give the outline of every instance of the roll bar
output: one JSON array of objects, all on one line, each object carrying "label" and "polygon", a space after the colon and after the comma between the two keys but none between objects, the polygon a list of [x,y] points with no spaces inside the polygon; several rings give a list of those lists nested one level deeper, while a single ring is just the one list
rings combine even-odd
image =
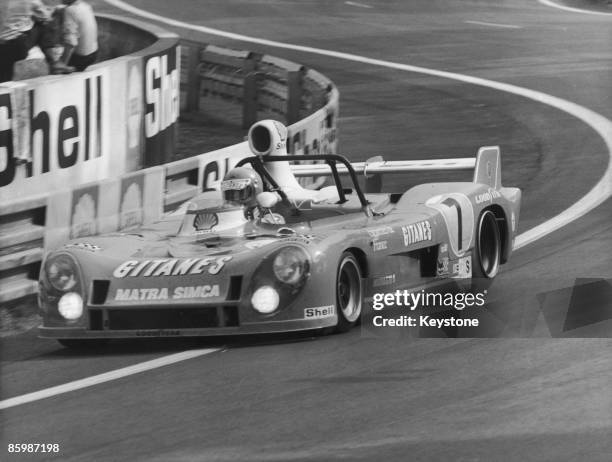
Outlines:
[{"label": "roll bar", "polygon": [[351,163],[343,156],[331,154],[317,154],[315,155],[294,155],[272,156],[253,156],[242,159],[238,162],[237,167],[243,166],[248,163],[263,177],[268,181],[275,191],[279,193],[284,200],[287,200],[286,194],[280,189],[277,183],[265,168],[265,163],[270,162],[305,161],[324,161],[330,167],[341,204],[347,201],[345,192],[342,186],[340,175],[337,164],[342,164],[346,170],[344,173],[348,173],[353,183],[355,191],[364,210],[368,208],[368,202],[358,183],[357,175]]}]

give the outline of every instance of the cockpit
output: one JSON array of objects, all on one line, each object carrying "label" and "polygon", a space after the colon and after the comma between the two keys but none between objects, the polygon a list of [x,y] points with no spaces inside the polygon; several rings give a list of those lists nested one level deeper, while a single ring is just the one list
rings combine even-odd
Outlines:
[{"label": "cockpit", "polygon": [[[256,123],[249,131],[248,140],[253,156],[241,159],[224,177],[219,192],[204,193],[207,199],[194,202],[184,210],[185,215],[178,235],[204,235],[218,233],[234,235],[248,234],[254,227],[307,226],[317,220],[362,212],[366,216],[383,215],[393,208],[389,195],[366,196],[360,188],[355,170],[347,159],[341,156],[329,154],[299,155],[289,155],[286,151],[287,129],[276,121],[267,120]],[[332,185],[316,190],[303,188],[291,170],[291,161],[313,161],[322,162],[330,168],[326,173],[333,180]],[[350,187],[346,188],[341,179],[341,174],[349,176]]]}]

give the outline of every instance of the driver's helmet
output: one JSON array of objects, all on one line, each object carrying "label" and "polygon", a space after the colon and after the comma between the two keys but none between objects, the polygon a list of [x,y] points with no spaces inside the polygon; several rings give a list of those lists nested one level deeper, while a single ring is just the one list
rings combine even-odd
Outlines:
[{"label": "driver's helmet", "polygon": [[261,177],[254,169],[247,167],[236,167],[229,171],[221,183],[221,189],[224,201],[230,203],[237,203],[248,207],[257,205],[256,198],[259,193],[263,192],[263,183]]}]

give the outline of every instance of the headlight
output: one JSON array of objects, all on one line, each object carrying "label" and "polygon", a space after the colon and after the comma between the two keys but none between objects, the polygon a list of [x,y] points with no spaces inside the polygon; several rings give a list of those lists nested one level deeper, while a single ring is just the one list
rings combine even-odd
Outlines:
[{"label": "headlight", "polygon": [[273,270],[276,277],[281,282],[289,284],[295,284],[301,281],[304,276],[308,273],[309,267],[309,261],[307,253],[299,247],[295,246],[290,246],[282,249],[276,256],[273,263]]},{"label": "headlight", "polygon": [[256,290],[253,294],[251,298],[251,303],[254,309],[259,312],[263,314],[269,314],[273,312],[278,308],[279,302],[279,294],[273,287],[269,286],[262,286]]},{"label": "headlight", "polygon": [[49,282],[56,290],[65,292],[75,287],[77,283],[77,269],[73,260],[68,255],[60,255],[47,262],[46,268],[47,278]]},{"label": "headlight", "polygon": [[70,320],[75,320],[81,317],[83,310],[83,301],[80,295],[74,292],[70,292],[63,295],[60,299],[58,303],[58,311],[65,319]]}]

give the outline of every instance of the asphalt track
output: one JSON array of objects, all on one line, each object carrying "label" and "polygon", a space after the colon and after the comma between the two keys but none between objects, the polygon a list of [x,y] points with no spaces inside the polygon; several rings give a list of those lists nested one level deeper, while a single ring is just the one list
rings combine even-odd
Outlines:
[{"label": "asphalt track", "polygon": [[[612,316],[566,328],[569,313],[587,307],[600,279],[612,280],[612,199],[569,225],[517,251],[489,293],[487,308],[493,339],[423,339],[387,330],[375,336],[357,329],[348,334],[325,337],[291,336],[208,342],[125,342],[91,353],[66,351],[50,341],[36,340],[34,331],[2,340],[1,395],[4,400],[197,347],[219,349],[211,354],[1,411],[2,460],[46,460],[39,454],[26,459],[5,453],[9,442],[58,442],[62,449],[56,460],[374,460],[610,460],[612,452],[611,346]],[[132,0],[128,3],[179,20],[242,34],[485,78],[539,91],[577,103],[612,119],[612,22],[609,17],[553,9],[534,1],[365,1],[361,2],[290,0],[169,2]],[[499,144],[503,152],[503,183],[522,187],[524,196],[520,230],[524,231],[563,211],[591,189],[607,166],[609,156],[603,141],[590,127],[566,113],[537,102],[481,86],[306,53],[273,48],[176,29],[191,38],[283,56],[318,69],[337,83],[341,93],[340,144],[342,152],[359,161],[378,153],[388,159],[469,156],[481,145]],[[395,178],[386,185],[393,190],[424,178]],[[92,2],[98,11],[116,11],[102,3]]]}]

